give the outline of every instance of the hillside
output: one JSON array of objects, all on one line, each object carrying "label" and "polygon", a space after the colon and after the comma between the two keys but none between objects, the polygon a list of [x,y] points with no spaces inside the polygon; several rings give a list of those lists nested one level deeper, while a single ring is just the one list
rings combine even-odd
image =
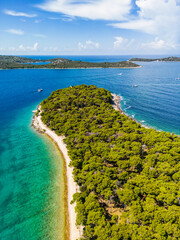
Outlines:
[{"label": "hillside", "polygon": [[71,160],[71,164],[74,168],[74,179],[80,187],[80,192],[74,195],[74,201],[76,201],[77,221],[78,225],[82,224],[84,227],[84,239],[110,240],[144,240],[161,239],[176,240],[180,239],[180,185],[179,181],[180,175],[180,138],[176,135],[164,132],[159,132],[153,129],[147,129],[129,118],[112,107],[112,96],[110,92],[104,89],[93,86],[80,85],[80,86],[66,88],[55,91],[45,100],[41,104],[42,115],[42,120],[50,129],[55,131],[57,135],[64,135]]},{"label": "hillside", "polygon": [[130,61],[137,62],[135,61],[142,62],[155,62],[153,61],[162,62],[180,62],[180,57],[168,57],[166,58],[158,58],[154,59],[142,58],[132,58],[128,61]]},{"label": "hillside", "polygon": [[[25,69],[23,68],[34,69],[42,68],[46,69],[67,68],[69,69],[74,68],[133,68],[140,67],[140,66],[136,64],[129,61],[114,62],[112,63],[108,62],[98,63],[87,62],[79,61],[74,61],[67,59],[62,58],[58,58],[42,60],[37,60],[29,58],[12,56],[0,56],[0,69]],[[36,64],[38,63],[42,63],[40,65]]]}]

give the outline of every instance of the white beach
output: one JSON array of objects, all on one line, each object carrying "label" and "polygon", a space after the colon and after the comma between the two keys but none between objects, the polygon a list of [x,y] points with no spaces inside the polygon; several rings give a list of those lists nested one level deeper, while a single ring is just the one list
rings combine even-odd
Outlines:
[{"label": "white beach", "polygon": [[63,141],[64,137],[63,136],[59,136],[54,132],[51,130],[46,126],[45,126],[41,120],[41,116],[34,116],[32,123],[32,124],[37,130],[46,134],[57,144],[65,160],[66,166],[67,185],[68,197],[67,202],[68,200],[68,210],[69,218],[70,240],[75,240],[80,238],[81,236],[82,238],[82,226],[77,227],[75,223],[76,223],[75,203],[74,204],[70,204],[70,203],[73,198],[73,194],[77,192],[78,191],[78,187],[73,178],[73,168],[71,167],[69,167],[70,159],[68,155],[68,151],[67,150],[66,145]]}]

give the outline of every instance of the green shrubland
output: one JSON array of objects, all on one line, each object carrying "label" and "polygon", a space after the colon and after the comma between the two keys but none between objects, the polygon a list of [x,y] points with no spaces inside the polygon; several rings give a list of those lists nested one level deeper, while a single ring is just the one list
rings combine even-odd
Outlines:
[{"label": "green shrubland", "polygon": [[175,240],[180,239],[180,186],[179,182],[180,176],[180,138],[176,135],[165,132],[159,132],[153,129],[147,129],[123,114],[113,109],[111,93],[105,89],[94,86],[81,85],[55,91],[45,100],[41,104],[42,114],[42,121],[59,135],[65,135],[65,140],[73,168],[74,179],[80,187],[80,192],[75,194],[73,199],[76,203],[77,221],[78,225],[82,224],[84,227],[84,239],[113,240],[149,240],[153,239],[170,240]]}]

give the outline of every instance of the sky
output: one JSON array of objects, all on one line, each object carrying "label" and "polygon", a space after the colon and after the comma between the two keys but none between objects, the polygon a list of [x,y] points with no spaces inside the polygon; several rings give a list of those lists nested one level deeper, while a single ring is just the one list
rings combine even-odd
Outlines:
[{"label": "sky", "polygon": [[174,55],[180,55],[180,0],[24,0],[0,0],[0,55],[139,55],[155,54]]}]

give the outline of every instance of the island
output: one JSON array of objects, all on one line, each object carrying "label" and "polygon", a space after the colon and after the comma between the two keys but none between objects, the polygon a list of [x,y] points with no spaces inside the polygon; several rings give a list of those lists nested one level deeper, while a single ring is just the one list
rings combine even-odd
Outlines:
[{"label": "island", "polygon": [[165,58],[158,58],[154,59],[144,58],[132,58],[128,61],[137,62],[180,62],[180,57],[167,57]]},{"label": "island", "polygon": [[[68,195],[70,226],[70,240],[81,238],[81,239],[114,240],[125,240],[180,239],[180,167],[179,163],[180,157],[180,139],[177,135],[162,131],[158,131],[146,128],[124,114],[119,105],[119,97],[102,88],[98,88],[93,85],[84,85],[70,87],[52,92],[48,98],[41,102],[35,115],[33,121],[34,126],[44,133],[48,134],[55,140],[63,153],[66,162],[67,170]],[[74,218],[76,214],[76,227]],[[74,192],[73,199],[71,193]]]},{"label": "island", "polygon": [[63,58],[58,58],[42,60],[38,60],[30,58],[14,56],[0,56],[0,69],[72,69],[76,68],[74,69],[99,68],[137,68],[142,67],[130,61],[110,62],[97,63],[93,62],[75,61]]}]

